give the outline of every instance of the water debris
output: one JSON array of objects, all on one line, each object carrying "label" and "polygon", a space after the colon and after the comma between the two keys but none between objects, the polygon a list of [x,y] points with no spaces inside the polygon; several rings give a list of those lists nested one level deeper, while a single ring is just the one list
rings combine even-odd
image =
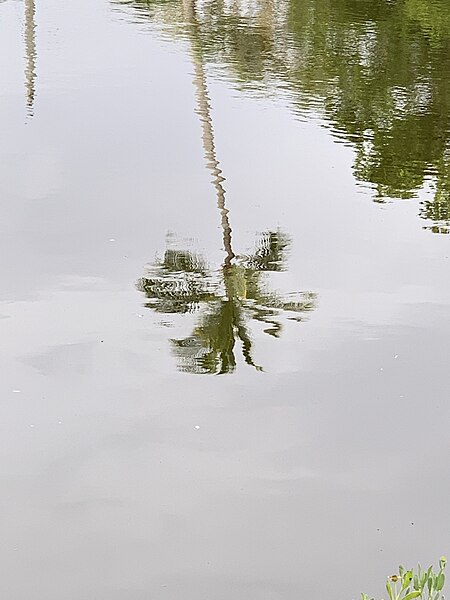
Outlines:
[{"label": "water debris", "polygon": [[12,390],[13,393],[21,393],[21,390],[17,389]]},{"label": "water debris", "polygon": [[107,241],[111,242],[115,242],[117,240],[115,238],[111,238]]},{"label": "water debris", "polygon": [[197,430],[201,429],[200,428],[199,424],[198,426],[197,424],[194,428]]},{"label": "water debris", "polygon": [[394,354],[394,359],[396,359],[400,356],[397,354],[395,356]]}]

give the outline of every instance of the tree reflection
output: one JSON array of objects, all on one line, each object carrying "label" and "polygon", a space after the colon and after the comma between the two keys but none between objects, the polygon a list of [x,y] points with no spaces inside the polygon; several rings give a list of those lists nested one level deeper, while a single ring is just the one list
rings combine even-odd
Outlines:
[{"label": "tree reflection", "polygon": [[210,172],[220,215],[223,245],[225,256],[221,269],[215,273],[210,270],[202,257],[186,250],[167,249],[162,260],[155,262],[146,277],[139,280],[137,286],[148,298],[147,306],[158,312],[171,313],[198,312],[197,323],[190,337],[171,340],[173,351],[177,358],[180,370],[191,373],[220,374],[233,372],[236,366],[235,345],[240,344],[243,357],[246,363],[261,371],[261,367],[254,362],[252,351],[252,341],[248,324],[251,319],[264,323],[266,333],[276,338],[280,335],[282,327],[280,318],[283,313],[291,313],[296,320],[301,320],[300,314],[313,309],[315,302],[315,295],[307,291],[289,299],[269,290],[263,278],[264,273],[280,271],[284,268],[290,239],[279,230],[266,232],[259,237],[254,251],[251,255],[236,257],[232,247],[232,231],[225,202],[224,178],[216,152],[210,102],[204,65],[199,22],[193,0],[183,0],[182,9],[191,47],[197,108],[202,127],[202,139],[207,168]]},{"label": "tree reflection", "polygon": [[286,257],[290,239],[280,230],[263,233],[258,239],[254,252],[250,255],[240,257],[234,262],[226,261],[218,272],[211,271],[201,256],[191,252],[167,249],[162,260],[157,261],[151,266],[147,275],[138,281],[137,286],[147,297],[146,306],[163,313],[197,313],[197,323],[191,335],[185,338],[171,340],[172,349],[178,360],[180,370],[192,373],[228,373],[234,371],[236,365],[235,348],[239,344],[246,363],[260,370],[253,358],[252,338],[249,329],[249,321],[254,320],[263,324],[265,333],[275,338],[279,338],[282,328],[281,318],[286,317],[296,320],[302,320],[305,313],[315,308],[316,294],[306,292],[285,296],[269,290],[266,273],[280,271],[285,268]]},{"label": "tree reflection", "polygon": [[[449,232],[450,184],[448,175],[450,146],[450,5],[444,0],[281,0],[232,1],[203,0],[198,4],[196,19],[196,45],[201,49],[204,60],[218,69],[226,68],[240,87],[263,93],[277,89],[288,90],[296,110],[316,113],[325,118],[336,136],[353,147],[356,154],[354,173],[358,181],[370,185],[375,191],[374,199],[379,202],[392,198],[415,198],[427,180],[436,187],[436,197],[423,205],[420,215],[428,221],[427,227],[440,233]],[[115,0],[133,9],[139,18],[165,22],[176,35],[191,36],[181,0]]]}]

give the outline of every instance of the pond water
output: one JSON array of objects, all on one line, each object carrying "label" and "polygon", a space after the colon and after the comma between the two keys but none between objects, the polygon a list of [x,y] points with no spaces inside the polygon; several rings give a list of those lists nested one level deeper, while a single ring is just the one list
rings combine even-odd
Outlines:
[{"label": "pond water", "polygon": [[0,2],[0,184],[2,213],[0,242],[1,542],[1,596],[10,600],[207,600],[358,598],[360,591],[382,594],[384,578],[402,564],[431,563],[450,550],[449,354],[450,340],[450,8],[444,0],[235,0],[78,0],[4,0]]}]

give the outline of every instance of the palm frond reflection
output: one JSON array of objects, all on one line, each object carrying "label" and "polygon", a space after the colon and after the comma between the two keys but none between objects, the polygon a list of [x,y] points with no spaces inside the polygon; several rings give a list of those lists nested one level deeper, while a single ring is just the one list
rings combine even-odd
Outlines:
[{"label": "palm frond reflection", "polygon": [[270,289],[267,279],[269,272],[283,271],[286,261],[286,255],[290,242],[287,235],[278,230],[265,232],[259,236],[254,253],[239,257],[231,264],[226,263],[217,271],[211,270],[201,256],[191,252],[170,249],[166,250],[164,257],[151,265],[146,276],[138,281],[137,288],[146,295],[146,306],[160,313],[196,313],[196,322],[191,334],[184,338],[171,340],[171,347],[181,371],[190,373],[221,374],[234,372],[236,365],[236,348],[240,348],[244,362],[258,370],[263,370],[253,359],[253,340],[250,328],[252,321],[262,323],[266,334],[278,339],[282,331],[282,321],[286,319],[302,321],[308,312],[314,309],[316,304],[316,295],[311,292],[300,292],[296,294],[282,294]]}]

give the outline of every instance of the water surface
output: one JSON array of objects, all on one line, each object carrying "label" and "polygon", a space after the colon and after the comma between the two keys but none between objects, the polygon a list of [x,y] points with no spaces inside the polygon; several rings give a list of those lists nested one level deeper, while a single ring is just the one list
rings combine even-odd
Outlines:
[{"label": "water surface", "polygon": [[2,596],[12,600],[207,599],[357,598],[361,590],[383,594],[383,580],[399,563],[432,562],[449,550],[448,481],[449,225],[449,10],[445,2],[325,0],[237,3],[179,1],[138,2],[6,0],[0,3],[0,121],[1,127],[0,186],[3,215],[0,226],[1,435]]}]

